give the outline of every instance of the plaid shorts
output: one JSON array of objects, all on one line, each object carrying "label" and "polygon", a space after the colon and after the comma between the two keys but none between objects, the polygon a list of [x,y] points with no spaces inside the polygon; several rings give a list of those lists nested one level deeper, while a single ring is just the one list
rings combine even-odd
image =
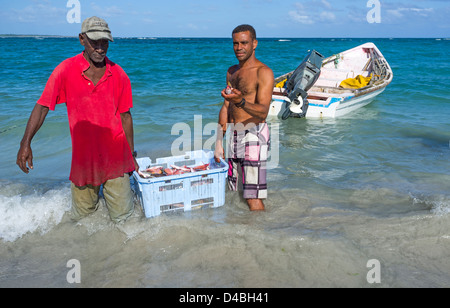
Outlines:
[{"label": "plaid shorts", "polygon": [[229,142],[229,151],[230,155],[228,161],[229,165],[228,178],[228,187],[233,191],[243,190],[243,197],[246,199],[267,199],[267,162],[270,143],[269,129],[267,123],[263,123],[251,127],[247,130],[239,131],[235,131]]}]

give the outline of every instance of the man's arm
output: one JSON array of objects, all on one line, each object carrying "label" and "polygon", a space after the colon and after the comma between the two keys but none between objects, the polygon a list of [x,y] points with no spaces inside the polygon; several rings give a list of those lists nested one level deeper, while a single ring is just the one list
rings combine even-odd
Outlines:
[{"label": "man's arm", "polygon": [[[262,120],[266,119],[269,111],[272,100],[273,91],[274,87],[274,75],[272,70],[269,67],[265,66],[258,71],[258,89],[255,103],[260,105],[261,109],[259,115]],[[244,107],[244,110],[248,111]]]},{"label": "man's arm", "polygon": [[216,162],[220,163],[220,158],[224,158],[223,142],[223,138],[226,133],[227,130],[229,109],[229,102],[225,100],[223,105],[219,113],[219,117],[218,126],[216,134],[217,134],[216,143],[215,156]]},{"label": "man's arm", "polygon": [[274,83],[274,76],[272,70],[266,66],[264,66],[258,70],[257,77],[258,90],[257,90],[255,102],[248,102],[242,107],[246,112],[254,117],[258,118],[262,121],[265,121],[267,117],[269,111],[272,98]]},{"label": "man's arm", "polygon": [[[225,158],[225,155],[223,147],[223,139],[226,133],[229,120],[229,102],[225,99],[219,114],[218,126],[216,134],[217,134],[216,141],[215,153],[214,154],[216,162],[219,163],[221,158]],[[227,72],[226,83],[228,86],[230,83],[231,71],[236,68],[230,67]],[[225,91],[224,89],[222,92],[222,96]]]},{"label": "man's arm", "polygon": [[[33,169],[33,158],[31,146],[31,142],[33,138],[40,128],[44,122],[49,110],[50,109],[39,104],[36,104],[31,114],[26,127],[24,135],[20,144],[20,148],[18,152],[17,157],[16,163],[24,173],[29,173],[29,169]],[[27,166],[28,163],[29,168]]]},{"label": "man's arm", "polygon": [[[131,152],[134,152],[134,134],[133,121],[132,116],[130,111],[123,113],[121,113],[121,118],[122,124],[126,138],[130,148]],[[135,157],[133,157],[136,172],[137,171],[139,170],[139,166],[137,162]]]}]

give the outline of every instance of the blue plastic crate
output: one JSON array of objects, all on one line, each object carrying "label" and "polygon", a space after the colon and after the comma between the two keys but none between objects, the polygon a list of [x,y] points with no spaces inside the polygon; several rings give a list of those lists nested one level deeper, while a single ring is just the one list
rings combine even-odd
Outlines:
[{"label": "blue plastic crate", "polygon": [[184,155],[164,158],[159,158],[153,163],[150,158],[137,158],[141,171],[149,167],[160,166],[169,169],[171,165],[193,167],[205,164],[209,164],[210,170],[200,171],[178,175],[151,178],[147,179],[140,177],[136,171],[131,178],[132,189],[138,197],[143,208],[147,218],[158,216],[162,213],[166,212],[181,211],[189,211],[204,208],[216,208],[224,205],[225,201],[225,191],[228,166],[223,159],[220,163],[216,163],[214,159],[214,152],[201,150],[197,151],[188,152]]}]

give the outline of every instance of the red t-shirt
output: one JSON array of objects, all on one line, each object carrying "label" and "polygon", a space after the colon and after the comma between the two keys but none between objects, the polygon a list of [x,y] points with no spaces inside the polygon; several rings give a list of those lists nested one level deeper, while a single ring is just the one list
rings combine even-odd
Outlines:
[{"label": "red t-shirt", "polygon": [[56,104],[66,103],[72,142],[72,162],[70,180],[77,186],[93,185],[98,186],[110,179],[114,179],[134,170],[134,164],[130,148],[123,129],[120,114],[128,111],[132,106],[132,93],[130,80],[121,67],[106,58],[106,73],[96,85],[83,74],[90,66],[83,53],[66,60],[56,67],[48,81],[38,104],[45,106],[51,110],[55,109]]}]

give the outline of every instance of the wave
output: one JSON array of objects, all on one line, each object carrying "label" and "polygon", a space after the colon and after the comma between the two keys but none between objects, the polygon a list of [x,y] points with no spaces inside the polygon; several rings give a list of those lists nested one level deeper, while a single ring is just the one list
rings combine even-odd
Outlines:
[{"label": "wave", "polygon": [[438,195],[436,196],[426,196],[414,197],[413,200],[414,204],[423,204],[430,208],[430,212],[435,215],[438,216],[444,216],[450,214],[450,198],[447,196],[442,195]]},{"label": "wave", "polygon": [[61,222],[65,213],[70,210],[71,200],[70,188],[66,187],[47,190],[40,188],[34,188],[29,185],[13,183],[2,183],[0,186],[0,239],[9,242],[13,242],[28,233],[40,232],[41,234],[45,234]]}]

